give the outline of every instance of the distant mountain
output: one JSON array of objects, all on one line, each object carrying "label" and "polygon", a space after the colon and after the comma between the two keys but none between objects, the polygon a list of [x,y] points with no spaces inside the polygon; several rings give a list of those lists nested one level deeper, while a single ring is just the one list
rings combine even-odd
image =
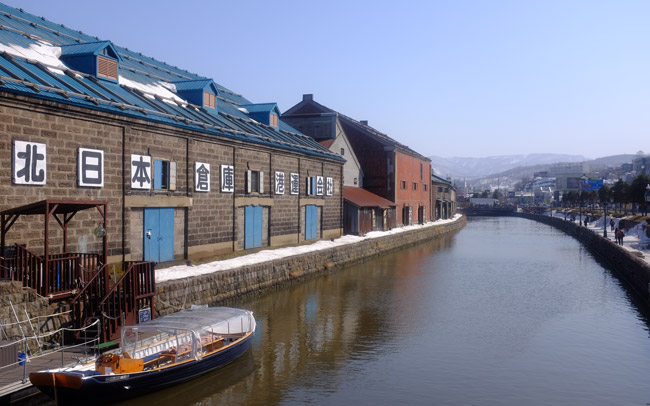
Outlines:
[{"label": "distant mountain", "polygon": [[503,172],[517,167],[524,166],[548,165],[561,162],[579,162],[590,161],[586,157],[579,155],[555,154],[531,154],[527,155],[513,155],[497,156],[482,158],[465,158],[461,157],[445,158],[434,156],[430,157],[433,170],[435,175],[445,178],[450,177],[457,179],[464,178],[469,180]]},{"label": "distant mountain", "polygon": [[[481,190],[494,188],[498,187],[508,189],[512,189],[515,184],[525,178],[532,178],[535,172],[549,171],[554,163],[565,162],[587,162],[590,172],[597,172],[609,167],[610,168],[620,167],[622,164],[632,162],[637,156],[633,154],[624,154],[599,158],[592,160],[584,159],[586,160],[571,161],[565,159],[555,162],[528,165],[528,160],[525,165],[515,167],[499,172],[491,173],[487,175],[475,177],[465,177],[468,183]],[[452,175],[454,179],[463,178],[461,176]],[[553,154],[543,154],[548,156]],[[559,156],[566,157],[564,154]]]}]

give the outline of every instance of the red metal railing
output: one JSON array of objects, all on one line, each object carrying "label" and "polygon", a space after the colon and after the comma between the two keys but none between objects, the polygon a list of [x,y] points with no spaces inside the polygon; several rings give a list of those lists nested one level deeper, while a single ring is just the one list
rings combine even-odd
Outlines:
[{"label": "red metal railing", "polygon": [[73,253],[53,254],[48,257],[46,268],[43,256],[35,254],[22,245],[16,244],[15,256],[11,258],[2,258],[0,264],[0,277],[23,282],[23,286],[33,288],[41,295],[62,298],[71,296],[75,289],[81,288],[87,281],[91,279],[101,263],[101,254]]},{"label": "red metal railing", "polygon": [[123,325],[136,323],[139,309],[149,308],[151,317],[154,313],[155,277],[154,268],[155,262],[126,262],[127,269],[98,305],[98,309],[101,313],[102,319],[102,326],[104,333],[104,341],[118,338]]},{"label": "red metal railing", "polygon": [[84,285],[79,292],[75,295],[71,301],[72,318],[75,328],[79,329],[83,327],[88,319],[97,316],[97,310],[101,301],[104,297],[107,289],[106,284],[108,280],[107,265],[103,265]]}]

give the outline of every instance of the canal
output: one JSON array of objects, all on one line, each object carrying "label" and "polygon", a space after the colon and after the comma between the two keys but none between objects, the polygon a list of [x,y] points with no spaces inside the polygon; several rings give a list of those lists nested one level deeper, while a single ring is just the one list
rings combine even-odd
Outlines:
[{"label": "canal", "polygon": [[552,227],[524,219],[502,218],[471,218],[463,230],[437,240],[383,256],[378,259],[278,289],[260,297],[232,304],[254,310],[259,326],[251,352],[227,367],[192,382],[128,403],[143,405],[346,405],[524,405],[647,405],[650,401],[650,336],[646,317],[618,280],[575,240]]}]

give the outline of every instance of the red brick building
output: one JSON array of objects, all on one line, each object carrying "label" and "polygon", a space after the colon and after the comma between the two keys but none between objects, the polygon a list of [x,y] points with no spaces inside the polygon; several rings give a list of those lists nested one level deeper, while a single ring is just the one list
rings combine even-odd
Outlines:
[{"label": "red brick building", "polygon": [[432,217],[430,189],[431,181],[431,160],[373,128],[365,121],[357,121],[314,101],[313,95],[303,95],[303,100],[282,114],[282,119],[301,132],[321,141],[335,136],[334,124],[339,125],[350,144],[360,164],[363,175],[362,188],[396,204],[396,225],[405,225],[429,221]]}]

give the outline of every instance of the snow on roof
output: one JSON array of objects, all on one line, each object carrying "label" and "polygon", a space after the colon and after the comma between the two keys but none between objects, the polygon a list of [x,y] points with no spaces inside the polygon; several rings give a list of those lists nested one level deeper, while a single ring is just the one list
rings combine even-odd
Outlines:
[{"label": "snow on roof", "polygon": [[128,79],[120,75],[118,79],[118,84],[128,87],[136,89],[142,92],[152,98],[156,95],[165,100],[169,100],[176,101],[184,105],[188,104],[185,100],[179,97],[170,90],[166,83],[161,81],[154,83],[146,84]]},{"label": "snow on roof", "polygon": [[156,269],[156,283],[208,274],[237,268],[248,265],[256,264],[306,253],[319,251],[356,243],[369,239],[373,239],[417,229],[435,226],[455,221],[462,216],[458,214],[451,219],[431,222],[420,225],[413,225],[397,228],[387,231],[374,231],[369,233],[362,237],[358,236],[347,235],[333,240],[322,240],[312,244],[285,248],[266,250],[251,254],[225,260],[212,262],[195,266],[183,265],[160,269]]},{"label": "snow on roof", "polygon": [[61,48],[39,40],[36,43],[30,44],[29,49],[16,44],[9,44],[7,45],[0,43],[0,50],[14,56],[39,62],[48,67],[49,70],[58,74],[64,74],[65,69],[69,69],[58,59],[61,55]]}]

